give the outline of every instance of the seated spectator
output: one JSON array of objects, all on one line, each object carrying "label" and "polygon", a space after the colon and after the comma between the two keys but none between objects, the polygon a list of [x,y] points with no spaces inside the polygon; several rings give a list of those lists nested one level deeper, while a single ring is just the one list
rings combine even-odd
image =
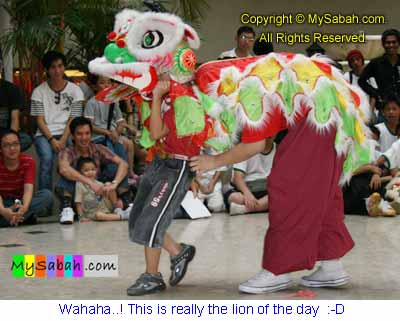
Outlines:
[{"label": "seated spectator", "polygon": [[368,164],[359,168],[353,175],[348,185],[343,186],[344,210],[345,214],[368,215],[368,212],[365,200],[372,194],[376,192],[380,194],[382,198],[385,196],[386,191],[385,186],[392,178],[396,171],[395,169],[391,172],[381,167],[379,167],[373,164]]},{"label": "seated spectator", "polygon": [[[119,207],[116,191],[112,190],[107,194],[101,195],[97,195],[89,186],[78,181],[76,185],[75,198],[76,209],[81,222],[93,220],[102,221],[111,221],[128,220],[131,208],[130,206],[125,210]],[[78,160],[77,167],[81,174],[89,179],[94,183],[103,186],[108,186],[109,183],[104,184],[98,181],[97,180],[97,166],[94,160],[89,157],[82,157]]]},{"label": "seated spectator", "polygon": [[[374,164],[366,164],[354,172],[350,182],[343,187],[344,210],[345,214],[368,215],[368,211],[365,200],[371,195],[376,192],[380,194],[382,198],[386,195],[385,185],[393,178],[391,177],[397,173],[397,168],[390,171],[383,166],[378,166]],[[372,138],[377,141],[379,141],[381,133],[376,127],[376,126],[370,126],[372,133]],[[376,151],[375,156],[376,159],[380,158],[381,152]]]},{"label": "seated spectator", "polygon": [[255,34],[254,30],[250,27],[246,26],[241,26],[237,31],[235,39],[236,43],[236,47],[230,50],[221,53],[218,59],[240,58],[244,57],[248,57],[252,56],[251,51],[253,47],[255,40]]},{"label": "seated spectator", "polygon": [[35,169],[35,163],[32,157],[21,153],[21,148],[18,132],[11,130],[1,132],[0,139],[0,227],[5,227],[16,226],[21,223],[30,224],[35,224],[37,215],[42,211],[46,211],[50,209],[52,205],[52,193],[48,190],[42,190],[34,193]]},{"label": "seated spectator", "polygon": [[67,145],[67,141],[69,137],[69,124],[74,117],[78,117],[82,115],[83,103],[84,99],[82,91],[78,86],[64,78],[66,59],[64,55],[58,52],[53,51],[49,51],[42,57],[42,64],[47,74],[48,80],[34,89],[31,99],[31,115],[36,117],[38,129],[35,137],[34,142],[39,159],[39,189],[47,189],[52,190],[53,180],[53,168],[55,156],[58,153]]},{"label": "seated spectator", "polygon": [[383,153],[387,151],[396,140],[397,142],[400,132],[399,122],[400,120],[400,99],[392,94],[385,99],[383,110],[384,122],[374,125],[379,130],[380,134],[378,140],[379,146],[378,150]]},{"label": "seated spectator", "polygon": [[231,215],[242,214],[256,212],[264,212],[268,210],[268,201],[267,180],[271,170],[276,149],[275,143],[268,143],[263,153],[258,154],[247,160],[233,166],[233,177],[232,184],[234,188],[226,192],[224,196],[225,204]]},{"label": "seated spectator", "polygon": [[[92,135],[92,124],[90,120],[83,117],[78,117],[73,119],[69,126],[73,141],[73,145],[66,148],[59,153],[59,170],[61,177],[56,186],[56,191],[61,200],[61,205],[60,224],[72,224],[75,214],[72,208],[72,202],[75,190],[75,183],[80,182],[88,186],[98,195],[103,195],[103,193],[109,193],[116,190],[118,195],[122,199],[125,208],[129,206],[130,200],[127,178],[128,164],[103,145],[91,143]],[[93,158],[96,164],[97,176],[101,182],[112,182],[106,186],[101,185],[93,181],[80,173],[77,169],[77,163],[80,157],[89,157]]]},{"label": "seated spectator", "polygon": [[[24,102],[22,94],[18,87],[12,83],[7,81],[2,77],[0,77],[0,133],[9,129],[11,129],[19,133],[19,137],[21,146],[21,151],[26,151],[32,144],[32,138],[28,134],[23,131],[20,131],[20,115],[23,108]],[[3,63],[0,56],[0,74],[3,69]]]},{"label": "seated spectator", "polygon": [[[119,104],[119,102],[111,104],[105,103],[96,99],[96,97],[92,97],[88,102],[84,111],[84,116],[92,121],[93,129],[93,136],[92,141],[95,143],[102,144],[106,146],[121,158],[128,162],[129,168],[129,178],[137,179],[137,176],[134,172],[134,145],[132,140],[125,136],[121,135],[123,130],[126,129],[132,134],[136,134],[136,129],[127,123],[123,117]],[[97,92],[101,91],[108,87],[112,86],[112,82],[109,78],[101,76],[91,76],[93,83],[95,83]]]}]

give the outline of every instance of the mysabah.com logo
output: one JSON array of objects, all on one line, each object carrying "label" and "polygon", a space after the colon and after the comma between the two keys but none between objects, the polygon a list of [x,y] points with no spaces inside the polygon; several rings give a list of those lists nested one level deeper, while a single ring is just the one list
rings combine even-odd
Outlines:
[{"label": "mysabah.com logo", "polygon": [[30,255],[15,255],[12,257],[11,270],[13,277],[18,278],[71,278],[94,277],[118,277],[118,255],[58,255]]}]

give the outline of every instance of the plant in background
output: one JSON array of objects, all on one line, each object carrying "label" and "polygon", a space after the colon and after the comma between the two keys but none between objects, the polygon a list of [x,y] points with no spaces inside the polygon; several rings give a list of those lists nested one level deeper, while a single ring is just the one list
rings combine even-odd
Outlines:
[{"label": "plant in background", "polygon": [[158,6],[182,17],[184,20],[198,25],[204,16],[205,10],[209,8],[206,0],[164,0],[160,1],[144,0],[5,0],[3,6],[11,18],[11,27],[0,39],[4,52],[12,51],[20,69],[20,85],[26,93],[30,93],[33,87],[42,81],[43,72],[41,68],[40,59],[46,51],[53,49],[61,51],[67,56],[68,66],[87,72],[87,64],[94,57],[101,56],[107,42],[107,35],[113,28],[114,17],[117,12],[126,7],[141,11]]},{"label": "plant in background", "polygon": [[8,13],[11,19],[11,26],[0,39],[2,49],[5,53],[11,51],[16,58],[20,68],[19,81],[22,88],[29,92],[35,79],[36,71],[38,72],[40,68],[40,59],[45,51],[55,48],[59,40],[63,36],[63,31],[60,27],[60,18],[56,11],[53,1],[31,0],[5,0],[2,6]]}]

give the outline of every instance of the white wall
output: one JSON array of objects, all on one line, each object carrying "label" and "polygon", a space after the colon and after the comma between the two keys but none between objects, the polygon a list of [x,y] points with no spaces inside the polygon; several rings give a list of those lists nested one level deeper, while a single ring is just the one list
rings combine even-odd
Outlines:
[{"label": "white wall", "polygon": [[[301,1],[285,0],[272,1],[259,0],[209,0],[210,8],[198,31],[202,40],[202,45],[198,53],[198,60],[201,62],[214,59],[218,56],[220,52],[233,48],[235,46],[234,37],[237,29],[241,26],[240,19],[241,13],[246,12],[262,15],[285,13],[300,13],[325,12],[341,14],[365,14],[384,15],[388,23],[384,25],[344,25],[326,26],[322,28],[308,25],[287,25],[280,28],[274,27],[267,27],[255,28],[257,33],[282,31],[287,32],[316,32],[321,31],[333,33],[354,33],[361,30],[368,34],[381,34],[385,29],[392,28],[400,29],[400,1],[396,0],[383,0],[379,1],[353,0],[320,1],[316,0]],[[276,51],[303,52],[308,45],[295,45],[291,47],[287,45],[274,45]]]}]

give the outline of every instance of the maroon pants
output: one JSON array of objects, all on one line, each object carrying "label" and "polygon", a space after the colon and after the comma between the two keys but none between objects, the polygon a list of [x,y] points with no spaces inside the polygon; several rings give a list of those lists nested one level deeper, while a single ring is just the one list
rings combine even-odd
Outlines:
[{"label": "maroon pants", "polygon": [[281,274],[294,271],[313,268],[316,261],[321,260],[337,259],[345,255],[355,245],[344,223],[343,197],[341,189],[338,183],[342,170],[343,158],[338,158],[334,146],[336,129],[332,128],[320,134],[304,120],[289,129],[289,133],[278,147],[271,173],[268,180],[269,200],[269,227],[265,237],[262,267],[275,274]]}]

